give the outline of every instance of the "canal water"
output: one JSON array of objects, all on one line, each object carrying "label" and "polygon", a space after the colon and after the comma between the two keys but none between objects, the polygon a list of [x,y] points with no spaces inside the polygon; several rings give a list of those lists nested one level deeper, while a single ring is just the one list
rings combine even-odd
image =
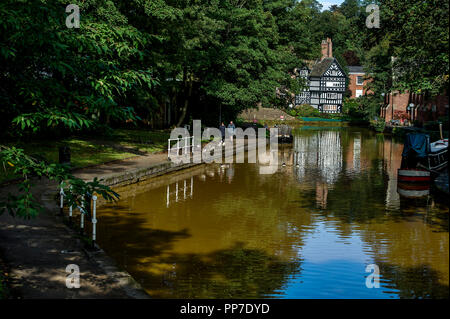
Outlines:
[{"label": "canal water", "polygon": [[[295,131],[293,145],[279,146],[279,170],[271,175],[260,175],[259,164],[206,164],[118,189],[121,195],[121,201],[99,207],[98,239],[100,246],[137,280],[153,298],[448,298],[449,274],[449,248],[448,207],[431,195],[418,199],[402,198],[397,192],[396,170],[400,167],[402,144],[364,129],[332,127],[301,127]],[[376,269],[379,269],[379,286],[376,281]]]}]

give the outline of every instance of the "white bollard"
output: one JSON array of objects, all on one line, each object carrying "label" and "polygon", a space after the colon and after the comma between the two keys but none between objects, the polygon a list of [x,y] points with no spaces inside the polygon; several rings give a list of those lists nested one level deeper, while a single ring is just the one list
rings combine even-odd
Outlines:
[{"label": "white bollard", "polygon": [[84,201],[84,196],[82,196],[82,202],[80,211],[81,213],[80,222],[80,226],[81,232],[83,235],[84,229],[84,213],[85,209],[84,211],[85,206]]},{"label": "white bollard", "polygon": [[[69,206],[69,222],[71,225],[72,221],[73,210],[72,206]],[[69,191],[71,194],[72,186],[73,185],[70,185],[69,187]]]},{"label": "white bollard", "polygon": [[64,192],[62,186],[60,189],[60,214],[62,217],[63,213],[64,197]]},{"label": "white bollard", "polygon": [[96,216],[96,206],[97,196],[93,195],[92,197],[93,203],[92,220],[92,228],[93,226],[92,233],[92,245],[95,246],[96,236],[96,225],[97,221]]}]

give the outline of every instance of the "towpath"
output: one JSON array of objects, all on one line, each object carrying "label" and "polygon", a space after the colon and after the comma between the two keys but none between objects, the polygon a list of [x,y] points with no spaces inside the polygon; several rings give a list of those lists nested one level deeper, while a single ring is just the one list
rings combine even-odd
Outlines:
[{"label": "towpath", "polygon": [[[57,216],[58,208],[53,196],[57,193],[57,185],[47,180],[42,180],[37,184],[33,193],[46,208],[46,212],[31,220],[24,220],[10,217],[6,212],[0,217],[0,258],[4,260],[6,264],[12,298],[148,298],[148,296],[129,274],[118,269],[110,258],[102,251],[97,252],[87,251],[75,232],[64,224],[62,218]],[[91,180],[95,177],[104,178],[109,184],[142,175],[149,172],[161,173],[171,168],[171,164],[167,158],[167,153],[160,153],[141,156],[82,169],[75,170],[74,175],[85,180]],[[70,289],[66,287],[66,279],[68,275],[65,268],[72,263],[78,266],[80,271],[80,288],[74,288]],[[13,193],[17,192],[17,184],[0,187],[0,198],[4,198],[9,192]]]}]

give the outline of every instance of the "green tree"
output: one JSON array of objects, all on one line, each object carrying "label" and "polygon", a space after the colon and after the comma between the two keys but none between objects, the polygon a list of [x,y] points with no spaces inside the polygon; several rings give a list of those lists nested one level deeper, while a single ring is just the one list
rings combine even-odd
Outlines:
[{"label": "green tree", "polygon": [[[62,1],[30,0],[17,1],[5,0],[0,3],[0,22],[2,30],[0,34],[0,115],[1,124],[11,135],[16,136],[26,131],[35,136],[43,130],[55,130],[59,128],[71,131],[89,128],[112,118],[123,121],[137,118],[132,107],[126,104],[127,93],[137,88],[150,87],[156,84],[146,50],[148,42],[153,38],[150,34],[142,33],[128,23],[127,19],[112,1],[100,0],[77,1],[81,10],[81,27],[77,29],[68,29],[65,24],[66,15],[65,8],[67,4]],[[33,158],[16,148],[0,146],[0,161],[23,179],[19,185],[20,194],[9,194],[5,202],[0,203],[1,214],[6,208],[10,214],[27,218],[35,216],[41,208],[32,194],[33,177],[40,178],[44,177],[55,180],[66,188],[70,205],[80,204],[81,197],[87,192],[100,194],[109,201],[118,195],[96,180],[87,183],[72,176],[66,167],[56,164],[49,165]]]},{"label": "green tree", "polygon": [[119,12],[113,2],[104,0],[91,0],[79,2],[81,13],[81,27],[77,29],[68,29],[65,24],[66,13],[64,1],[21,1],[22,5],[17,5],[17,1],[5,0],[0,5],[0,19],[3,30],[0,35],[0,78],[1,84],[0,103],[9,107],[1,109],[3,125],[10,126],[13,122],[20,130],[29,129],[36,132],[45,127],[54,127],[61,125],[70,129],[80,129],[110,118],[135,119],[132,107],[124,104],[124,97],[128,91],[138,86],[150,87],[156,83],[151,70],[146,62],[144,48],[150,36],[139,32],[128,24],[126,17]]},{"label": "green tree", "polygon": [[[365,29],[365,50],[367,54],[366,62],[368,69],[376,81],[371,85],[382,92],[386,91],[385,87],[403,91],[407,90],[418,93],[425,92],[435,95],[441,93],[448,87],[449,65],[449,57],[448,53],[449,47],[449,22],[448,15],[449,5],[448,1],[437,0],[427,1],[412,0],[402,1],[384,0],[379,2],[380,7],[381,29]],[[385,86],[381,85],[384,80]]]}]

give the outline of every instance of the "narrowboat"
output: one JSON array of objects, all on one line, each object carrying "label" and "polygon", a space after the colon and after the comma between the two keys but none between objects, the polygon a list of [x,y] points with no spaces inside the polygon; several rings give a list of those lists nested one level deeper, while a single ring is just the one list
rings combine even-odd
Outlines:
[{"label": "narrowboat", "polygon": [[428,195],[431,182],[433,178],[437,177],[440,171],[447,167],[448,161],[448,139],[443,139],[441,133],[441,139],[434,142],[430,143],[430,138],[428,134],[420,133],[411,133],[407,134],[402,155],[402,160],[400,169],[398,169],[398,183],[397,190],[400,195],[408,197],[418,197]]}]

